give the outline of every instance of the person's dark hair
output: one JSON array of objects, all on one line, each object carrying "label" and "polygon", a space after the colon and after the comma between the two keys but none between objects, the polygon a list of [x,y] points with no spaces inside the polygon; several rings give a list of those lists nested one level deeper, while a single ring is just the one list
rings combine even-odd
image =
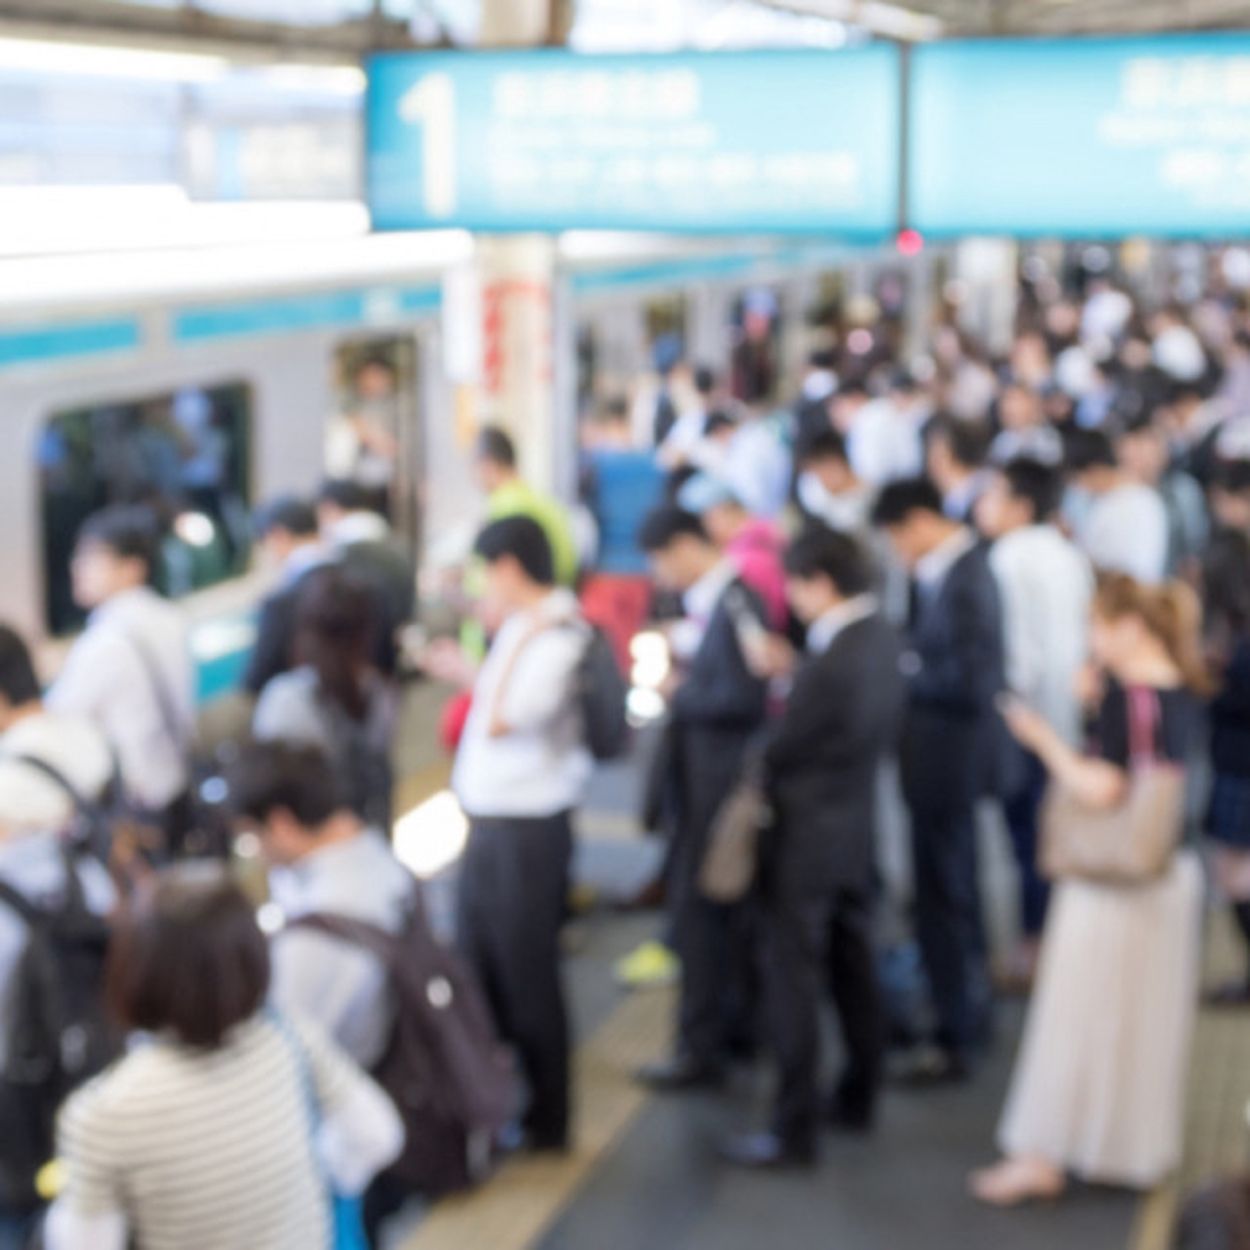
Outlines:
[{"label": "person's dark hair", "polygon": [[328,479],[321,484],[317,498],[318,503],[329,503],[347,513],[373,510],[373,497],[367,488],[349,479]]},{"label": "person's dark hair", "polygon": [[903,524],[914,512],[925,512],[940,516],[944,515],[941,495],[936,486],[927,477],[913,477],[888,483],[881,491],[873,509],[872,520],[875,526],[886,528]]},{"label": "person's dark hair", "polygon": [[0,623],[0,694],[10,705],[15,707],[37,701],[42,695],[29,650],[21,636],[9,626]]},{"label": "person's dark hair", "polygon": [[1164,432],[1151,412],[1139,412],[1119,422],[1118,428],[1120,437],[1131,436],[1146,436],[1162,437]]},{"label": "person's dark hair", "polygon": [[801,467],[831,460],[836,460],[849,465],[849,457],[845,438],[839,431],[831,427],[820,430],[803,440],[798,450],[797,458]]},{"label": "person's dark hair", "polygon": [[865,381],[861,378],[850,378],[842,381],[832,399],[857,398],[867,399],[871,397],[871,393]]},{"label": "person's dark hair", "polygon": [[368,711],[369,701],[366,679],[374,650],[379,620],[377,591],[367,581],[339,566],[331,565],[309,571],[301,581],[295,609],[294,662],[313,668],[321,694],[336,703],[355,720],[363,720]]},{"label": "person's dark hair", "polygon": [[493,464],[506,469],[514,469],[517,465],[517,455],[514,441],[508,433],[498,426],[486,426],[480,432],[476,442],[475,457],[478,461]]},{"label": "person's dark hair", "polygon": [[263,538],[277,531],[283,531],[299,538],[310,538],[316,536],[318,527],[315,510],[309,502],[296,496],[281,496],[261,505],[256,511],[253,523],[254,532],[258,538]]},{"label": "person's dark hair", "polygon": [[835,353],[830,348],[820,348],[809,353],[808,362],[808,367],[814,370],[834,371],[836,365]]},{"label": "person's dark hair", "polygon": [[628,398],[620,393],[602,398],[596,405],[592,413],[592,420],[596,423],[602,425],[615,424],[630,420],[630,407]]},{"label": "person's dark hair", "polygon": [[474,545],[474,553],[489,564],[506,557],[514,558],[530,580],[541,586],[553,586],[555,582],[554,558],[549,540],[543,528],[532,517],[517,515],[499,519],[487,525],[478,535]]},{"label": "person's dark hair", "polygon": [[383,371],[392,377],[397,377],[397,369],[391,361],[380,355],[371,355],[360,361],[354,371],[356,378],[368,370],[378,370]]},{"label": "person's dark hair", "polygon": [[84,521],[77,534],[77,544],[91,543],[105,548],[120,558],[140,560],[146,566],[149,580],[155,569],[160,538],[159,527],[153,512],[149,508],[139,505],[118,505],[106,508],[91,515]]},{"label": "person's dark hair", "polygon": [[1212,479],[1212,487],[1228,494],[1250,494],[1250,460],[1239,458],[1220,462],[1216,467]]},{"label": "person's dark hair", "polygon": [[715,410],[708,413],[705,419],[703,431],[703,437],[711,437],[726,429],[733,430],[737,423],[730,414],[722,410]]},{"label": "person's dark hair", "polygon": [[125,1029],[168,1034],[185,1045],[207,1050],[221,1048],[231,1030],[251,1018],[265,1003],[270,979],[269,951],[252,906],[227,869],[204,860],[165,869],[136,890],[114,928],[106,966],[106,995],[112,1011]]},{"label": "person's dark hair", "polygon": [[711,395],[715,391],[717,384],[717,373],[710,367],[703,365],[696,368],[694,372],[694,386],[698,394],[704,397]]},{"label": "person's dark hair", "polygon": [[1071,430],[1065,442],[1066,466],[1071,473],[1080,473],[1097,468],[1113,468],[1118,465],[1114,446],[1108,434],[1104,430],[1079,428]]},{"label": "person's dark hair", "polygon": [[644,552],[651,553],[665,550],[680,537],[692,537],[704,543],[711,542],[699,517],[676,506],[663,506],[653,510],[643,520],[638,537],[639,545]]},{"label": "person's dark hair", "polygon": [[872,586],[870,565],[861,545],[849,535],[837,532],[820,525],[813,525],[804,530],[794,541],[785,554],[784,567],[788,576],[809,581],[822,576],[830,581],[841,596],[849,598],[866,593]]},{"label": "person's dark hair", "polygon": [[1205,608],[1208,624],[1234,637],[1250,634],[1250,536],[1236,530],[1222,529],[1213,535],[1204,563]]},{"label": "person's dark hair", "polygon": [[961,419],[947,413],[940,413],[931,420],[926,431],[927,441],[940,440],[945,443],[956,463],[968,469],[980,469],[986,462],[992,440],[991,432],[987,426],[981,422]]},{"label": "person's dark hair", "polygon": [[315,745],[278,740],[248,742],[232,763],[227,776],[230,808],[237,816],[263,823],[278,809],[285,809],[302,825],[309,829],[320,827],[347,804],[340,793],[334,770],[324,751]]},{"label": "person's dark hair", "polygon": [[1035,523],[1042,523],[1052,518],[1061,506],[1065,484],[1062,474],[1055,467],[1027,457],[1019,457],[1008,462],[1000,470],[1008,491],[1012,497],[1028,504],[1032,511]]}]

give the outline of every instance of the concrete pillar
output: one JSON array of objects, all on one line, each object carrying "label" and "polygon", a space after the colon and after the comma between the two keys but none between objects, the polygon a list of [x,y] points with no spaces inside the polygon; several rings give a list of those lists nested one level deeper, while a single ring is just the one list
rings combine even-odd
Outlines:
[{"label": "concrete pillar", "polygon": [[1010,349],[1018,294],[1018,248],[1013,240],[999,238],[972,238],[958,242],[954,251],[953,274],[965,287],[966,297],[960,309],[960,320],[963,328],[978,338],[994,353],[1001,354]]},{"label": "concrete pillar", "polygon": [[[553,237],[540,235],[478,237],[476,250],[483,311],[483,364],[479,407],[481,421],[499,424],[513,434],[520,452],[522,473],[535,487],[567,494],[567,475],[556,467],[567,459],[563,441],[575,438],[574,417],[562,395],[558,402],[555,381],[557,373],[556,351],[573,352],[573,341],[557,343],[555,298],[556,250]],[[551,0],[483,0],[481,42],[484,47],[529,47],[547,42],[553,28]]]}]

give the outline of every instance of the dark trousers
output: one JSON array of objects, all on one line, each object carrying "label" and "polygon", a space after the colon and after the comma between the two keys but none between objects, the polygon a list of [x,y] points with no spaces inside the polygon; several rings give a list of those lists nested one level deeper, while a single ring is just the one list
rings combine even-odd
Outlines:
[{"label": "dark trousers", "polygon": [[570,813],[541,818],[473,818],[461,870],[458,905],[458,944],[477,973],[503,1039],[514,1047],[531,1093],[524,1126],[537,1144],[554,1145],[567,1141],[570,1112],[570,1046],[568,1018],[561,978],[559,937],[566,912],[572,844]]},{"label": "dark trousers", "polygon": [[701,1064],[716,1065],[737,1048],[751,1046],[755,1033],[755,909],[752,901],[727,906],[704,899],[697,882],[706,840],[681,833],[668,863],[669,938],[682,963],[677,1029],[677,1052]]},{"label": "dark trousers", "polygon": [[1047,784],[1047,772],[1040,760],[1031,753],[1024,753],[1021,783],[1017,791],[1004,804],[1004,812],[1017,864],[1019,876],[1020,920],[1023,937],[1031,939],[1039,937],[1043,929],[1050,892],[1049,885],[1039,872],[1037,865],[1040,812]]},{"label": "dark trousers", "polygon": [[975,821],[973,808],[912,809],[912,836],[917,934],[937,1016],[937,1039],[939,1045],[962,1056],[983,1039],[989,1024],[989,984],[986,943],[979,891]]},{"label": "dark trousers", "polygon": [[773,1129],[788,1142],[803,1147],[814,1145],[819,1123],[820,1006],[826,978],[835,1006],[846,1052],[845,1068],[833,1095],[837,1105],[851,1115],[871,1118],[879,1088],[885,1032],[882,1000],[877,977],[871,931],[871,904],[867,890],[829,890],[821,894],[781,895],[766,904],[764,916],[767,1013],[780,1072]]}]

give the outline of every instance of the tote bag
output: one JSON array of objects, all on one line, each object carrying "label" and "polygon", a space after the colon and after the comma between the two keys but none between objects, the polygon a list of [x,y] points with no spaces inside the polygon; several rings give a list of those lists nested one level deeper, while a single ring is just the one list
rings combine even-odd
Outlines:
[{"label": "tote bag", "polygon": [[1142,688],[1127,691],[1130,749],[1128,797],[1118,806],[1108,810],[1093,809],[1079,800],[1068,788],[1052,782],[1042,809],[1040,871],[1050,879],[1074,878],[1122,886],[1143,885],[1159,879],[1168,869],[1181,837],[1184,821],[1186,781],[1183,768],[1160,758],[1156,746],[1161,715],[1158,692]]}]

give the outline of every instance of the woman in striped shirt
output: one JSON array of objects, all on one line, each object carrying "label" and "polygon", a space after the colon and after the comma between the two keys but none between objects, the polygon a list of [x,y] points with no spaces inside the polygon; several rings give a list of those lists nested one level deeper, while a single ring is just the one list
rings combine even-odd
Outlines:
[{"label": "woman in striped shirt", "polygon": [[45,1240],[49,1250],[124,1250],[129,1236],[144,1250],[319,1250],[330,1245],[329,1191],[357,1193],[400,1152],[403,1126],[386,1096],[322,1035],[302,1022],[282,1019],[265,1006],[269,980],[268,950],[248,902],[223,868],[198,863],[163,872],[122,919],[110,952],[107,991],[121,1022],[141,1034],[125,1058],[70,1099],[62,1112],[58,1137],[67,1185],[49,1214]]}]

